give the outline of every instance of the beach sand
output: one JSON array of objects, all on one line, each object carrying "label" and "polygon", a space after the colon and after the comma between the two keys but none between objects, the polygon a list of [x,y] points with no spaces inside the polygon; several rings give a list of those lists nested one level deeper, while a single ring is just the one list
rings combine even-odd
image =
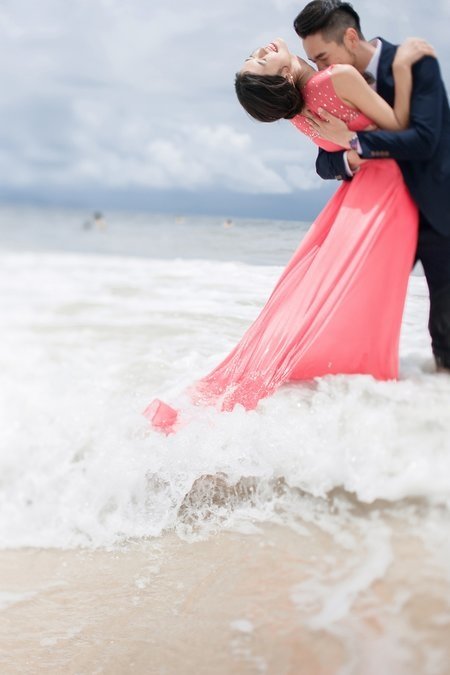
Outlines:
[{"label": "beach sand", "polygon": [[[0,552],[0,672],[4,675],[19,673],[122,674],[241,674],[266,673],[277,675],[445,675],[450,672],[450,582],[445,564],[446,554],[432,539],[435,517],[431,518],[427,506],[407,505],[408,516],[384,506],[356,507],[361,512],[334,528],[328,516],[319,527],[316,522],[298,522],[296,530],[277,524],[248,525],[248,532],[221,531],[202,541],[186,542],[171,532],[159,538],[135,542],[118,551],[25,549]],[[420,534],[423,525],[431,537],[427,544]]]}]

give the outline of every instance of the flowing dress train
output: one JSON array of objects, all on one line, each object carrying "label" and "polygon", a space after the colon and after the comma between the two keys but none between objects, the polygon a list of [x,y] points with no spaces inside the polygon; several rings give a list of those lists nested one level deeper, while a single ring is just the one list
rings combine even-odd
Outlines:
[{"label": "flowing dress train", "polygon": [[[329,374],[369,374],[381,381],[398,377],[398,350],[401,324],[409,274],[413,264],[417,241],[418,211],[407,190],[400,170],[394,160],[369,160],[352,179],[342,184],[312,225],[285,269],[261,312],[229,355],[212,371],[191,387],[192,400],[203,405],[216,405],[222,410],[232,410],[236,403],[253,410],[261,399],[270,395],[283,383],[310,379]],[[311,78],[303,90],[308,108],[316,112],[320,106],[344,120],[350,129],[357,131],[371,125],[369,119],[339,99],[334,90],[330,67]],[[156,398],[143,413],[155,428],[168,433],[176,429],[179,412]],[[332,151],[342,149],[322,140],[311,131],[304,117],[299,115],[291,122],[318,145]]]}]

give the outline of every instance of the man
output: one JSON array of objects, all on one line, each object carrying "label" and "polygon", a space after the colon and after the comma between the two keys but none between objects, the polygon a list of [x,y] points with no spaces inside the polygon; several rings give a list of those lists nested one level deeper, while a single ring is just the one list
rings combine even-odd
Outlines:
[{"label": "man", "polygon": [[[437,59],[426,57],[413,66],[413,91],[411,100],[410,127],[404,131],[394,132],[380,130],[354,133],[348,130],[343,122],[324,112],[322,120],[316,119],[311,123],[321,136],[349,150],[333,153],[320,150],[316,164],[317,172],[322,178],[350,180],[364,160],[390,158],[397,160],[409,190],[419,209],[419,238],[416,259],[421,261],[429,288],[430,302],[429,330],[431,335],[433,352],[438,369],[450,370],[450,110]],[[394,86],[392,66],[397,47],[380,38],[366,42],[361,30],[359,17],[350,4],[339,0],[312,0],[294,20],[294,29],[301,39],[307,56],[321,70],[334,63],[348,63],[355,67],[391,106],[394,100]]]}]

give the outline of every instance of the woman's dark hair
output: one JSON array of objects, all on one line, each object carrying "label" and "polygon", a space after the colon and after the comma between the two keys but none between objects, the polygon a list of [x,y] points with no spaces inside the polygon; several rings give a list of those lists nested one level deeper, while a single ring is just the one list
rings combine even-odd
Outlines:
[{"label": "woman's dark hair", "polygon": [[350,3],[339,0],[314,0],[307,4],[294,21],[294,29],[298,36],[303,39],[313,34],[320,32],[328,41],[332,40],[338,43],[342,43],[346,29],[350,27],[355,29],[361,39],[365,39],[361,31],[360,18]]},{"label": "woman's dark hair", "polygon": [[242,106],[253,118],[263,122],[272,122],[283,118],[290,119],[299,114],[304,104],[303,96],[298,88],[281,75],[259,75],[245,72],[236,74],[235,85],[236,94]]}]

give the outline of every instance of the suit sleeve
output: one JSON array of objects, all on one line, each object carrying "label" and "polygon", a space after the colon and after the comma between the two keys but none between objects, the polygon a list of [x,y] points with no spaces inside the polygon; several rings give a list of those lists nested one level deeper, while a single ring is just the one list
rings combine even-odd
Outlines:
[{"label": "suit sleeve", "polygon": [[324,179],[351,180],[352,177],[348,175],[344,161],[344,151],[330,152],[324,150],[320,148],[316,161],[316,170],[319,176]]},{"label": "suit sleeve", "polygon": [[370,132],[357,132],[362,151],[361,157],[368,159],[373,158],[392,158],[398,160],[426,160],[433,156],[441,136],[443,101],[445,93],[437,60],[431,57],[426,57],[413,66],[413,89],[411,101],[410,124],[408,129],[396,132],[379,130]]}]

